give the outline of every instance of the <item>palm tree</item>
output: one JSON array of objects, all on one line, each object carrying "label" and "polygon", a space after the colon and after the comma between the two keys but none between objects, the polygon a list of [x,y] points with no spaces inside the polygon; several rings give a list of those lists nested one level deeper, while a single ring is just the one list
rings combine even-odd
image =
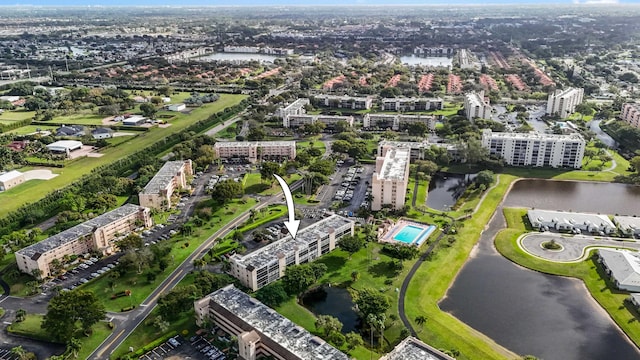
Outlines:
[{"label": "palm tree", "polygon": [[24,321],[27,314],[26,310],[22,309],[18,309],[15,316],[16,322],[20,322]]},{"label": "palm tree", "polygon": [[12,354],[17,356],[19,360],[26,360],[28,357],[27,351],[21,346],[17,346],[15,347],[14,347],[10,350],[11,354]]},{"label": "palm tree", "polygon": [[202,258],[194,260],[194,266],[195,266],[201,270],[202,270],[207,263],[207,261]]},{"label": "palm tree", "polygon": [[71,338],[67,344],[67,348],[66,351],[72,355],[74,359],[78,357],[78,353],[81,348],[82,348],[82,344],[79,339],[73,338]]},{"label": "palm tree", "polygon": [[425,323],[426,323],[427,319],[427,317],[423,315],[420,315],[415,318],[415,320],[416,324],[420,326],[422,328]]}]

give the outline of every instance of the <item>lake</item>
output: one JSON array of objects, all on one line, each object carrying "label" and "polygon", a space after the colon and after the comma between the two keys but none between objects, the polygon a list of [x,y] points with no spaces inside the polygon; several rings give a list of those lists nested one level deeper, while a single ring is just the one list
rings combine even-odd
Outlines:
[{"label": "lake", "polygon": [[[580,280],[542,274],[516,265],[499,254],[492,245],[495,234],[506,225],[500,207],[482,235],[480,241],[439,306],[509,349],[523,355],[530,354],[546,360],[601,359],[640,359],[640,352],[617,327],[607,314],[592,298]],[[522,180],[515,184],[503,203],[508,207],[535,207],[540,209],[597,212],[605,214],[640,214],[640,187],[619,184],[533,180]]]},{"label": "lake", "polygon": [[413,55],[408,56],[401,56],[400,59],[403,64],[413,65],[417,65],[435,67],[448,67],[452,66],[453,59],[448,57],[421,57]]},{"label": "lake", "polygon": [[351,331],[358,332],[358,328],[360,323],[359,317],[353,308],[354,306],[351,296],[345,288],[324,286],[306,294],[302,299],[302,305],[317,315],[329,315],[337,318],[343,323],[342,333],[346,334]]},{"label": "lake", "polygon": [[440,210],[449,210],[466,189],[467,185],[466,181],[475,178],[475,174],[467,175],[461,174],[437,173],[432,176],[429,186],[426,204],[429,208]]},{"label": "lake", "polygon": [[273,62],[280,57],[276,56],[263,54],[251,53],[214,53],[212,54],[197,58],[198,60],[203,61],[222,61],[245,62],[253,61],[268,62]]}]

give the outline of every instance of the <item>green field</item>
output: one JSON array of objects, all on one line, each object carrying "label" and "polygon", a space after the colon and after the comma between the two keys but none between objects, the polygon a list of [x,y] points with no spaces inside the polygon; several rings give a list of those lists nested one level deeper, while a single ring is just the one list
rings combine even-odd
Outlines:
[{"label": "green field", "polygon": [[28,125],[9,131],[8,133],[19,135],[25,135],[33,133],[38,131],[38,129],[42,130],[43,131],[47,130],[53,132],[59,127],[55,126],[50,126],[32,125]]},{"label": "green field", "polygon": [[108,116],[100,115],[92,113],[91,111],[86,110],[79,113],[68,115],[64,115],[55,117],[52,121],[53,123],[69,125],[79,125],[100,126],[103,124],[102,119]]},{"label": "green field", "polygon": [[32,181],[14,188],[9,191],[0,193],[0,200],[3,204],[3,212],[7,213],[16,209],[26,203],[37,201],[54,190],[62,188],[98,167],[112,162],[157,142],[173,133],[177,132],[198,121],[206,118],[210,115],[241,102],[246,96],[240,95],[221,94],[220,99],[214,103],[208,104],[194,110],[189,114],[178,114],[170,127],[153,129],[136,137],[135,141],[129,141],[117,147],[109,147],[103,151],[104,156],[97,158],[85,157],[74,161],[63,169],[55,169],[60,175],[53,179],[43,182],[39,186],[30,188],[27,192],[22,189]]},{"label": "green field", "polygon": [[36,112],[32,111],[19,110],[17,111],[6,111],[1,114],[0,115],[0,120],[9,122],[23,120],[33,118]]}]

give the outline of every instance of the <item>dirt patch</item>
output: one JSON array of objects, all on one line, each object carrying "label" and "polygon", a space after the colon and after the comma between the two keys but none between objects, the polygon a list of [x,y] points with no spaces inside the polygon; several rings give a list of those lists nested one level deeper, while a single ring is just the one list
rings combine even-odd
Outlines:
[{"label": "dirt patch", "polygon": [[58,174],[54,174],[51,170],[43,169],[38,169],[34,170],[26,171],[24,174],[25,181],[37,179],[42,180],[49,180],[57,176],[58,176]]}]

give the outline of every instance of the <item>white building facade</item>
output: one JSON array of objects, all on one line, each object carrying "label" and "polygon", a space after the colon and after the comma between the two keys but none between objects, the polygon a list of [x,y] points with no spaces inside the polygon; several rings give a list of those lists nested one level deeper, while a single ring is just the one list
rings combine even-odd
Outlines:
[{"label": "white building facade", "polygon": [[490,106],[488,98],[484,98],[484,91],[480,92],[473,92],[465,94],[464,104],[464,108],[465,114],[468,120],[472,121],[477,118],[486,119],[490,119],[493,108]]},{"label": "white building facade", "polygon": [[546,113],[550,115],[556,114],[562,118],[566,118],[574,112],[576,106],[583,102],[584,89],[580,88],[568,88],[564,90],[557,90],[550,94],[549,93],[547,105]]},{"label": "white building facade", "polygon": [[354,120],[353,116],[343,116],[321,115],[288,115],[283,118],[283,127],[288,128],[297,128],[303,126],[307,124],[314,124],[318,122],[324,123],[328,129],[336,128],[334,127],[338,122],[343,121],[347,123],[351,127],[353,126]]},{"label": "white building facade", "polygon": [[490,154],[503,158],[506,164],[514,166],[557,167],[581,168],[586,142],[579,134],[562,135],[535,133],[501,133],[493,132],[489,129],[484,129],[482,137],[482,146],[489,150]]},{"label": "white building facade", "polygon": [[288,160],[295,159],[296,155],[296,141],[265,141],[243,142],[231,141],[229,142],[215,142],[214,149],[217,157],[221,159],[234,159],[246,161],[253,163],[265,160],[271,160],[278,161],[287,159]]},{"label": "white building facade", "polygon": [[381,210],[386,204],[395,210],[403,209],[405,203],[405,199],[409,178],[409,170],[411,153],[411,149],[405,148],[388,148],[384,157],[377,157],[376,162],[376,169],[372,177],[372,198],[371,208],[375,211]]},{"label": "white building facade", "polygon": [[357,110],[366,110],[371,108],[374,100],[370,97],[355,97],[347,96],[325,95],[316,95],[312,98],[314,99],[314,104],[318,106],[330,108],[339,108]]},{"label": "white building facade", "polygon": [[383,98],[381,104],[381,109],[384,111],[424,111],[439,110],[443,109],[444,103],[443,98]]},{"label": "white building facade", "polygon": [[430,131],[434,131],[436,126],[436,120],[435,116],[426,115],[386,114],[377,114],[365,114],[363,118],[363,128],[368,129],[385,129],[389,128],[396,131],[403,130],[414,123],[424,123]]},{"label": "white building facade", "polygon": [[309,99],[305,98],[300,98],[288,105],[280,108],[276,110],[275,115],[276,116],[283,119],[290,115],[294,116],[298,115],[302,115],[306,114],[305,106],[310,103]]}]

